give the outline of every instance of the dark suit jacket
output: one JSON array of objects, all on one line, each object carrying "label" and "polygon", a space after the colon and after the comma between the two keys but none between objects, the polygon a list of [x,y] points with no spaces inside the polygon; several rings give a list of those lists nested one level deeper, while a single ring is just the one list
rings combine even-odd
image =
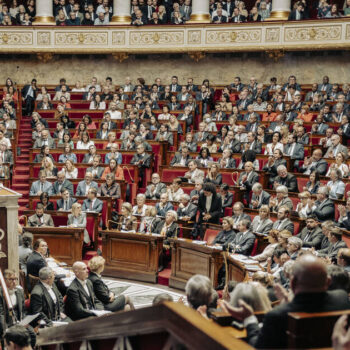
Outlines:
[{"label": "dark suit jacket", "polygon": [[290,312],[323,312],[350,309],[350,306],[346,292],[341,290],[332,291],[317,293],[297,294],[291,302],[276,307],[266,314],[263,322],[263,326],[260,330],[258,324],[251,324],[247,326],[248,342],[255,347],[260,349],[261,348],[287,348],[287,342],[288,314]]},{"label": "dark suit jacket", "polygon": [[241,187],[241,185],[245,186],[247,191],[250,192],[254,184],[259,181],[259,175],[254,170],[247,179],[247,180],[243,182],[242,180],[244,175],[246,175],[246,172],[242,172],[239,177],[238,183]]},{"label": "dark suit jacket", "polygon": [[[220,21],[220,23],[227,23],[227,17],[225,16],[221,16]],[[214,16],[213,21],[214,23],[218,21],[219,21],[219,17],[218,16]]]},{"label": "dark suit jacket", "polygon": [[47,266],[47,264],[45,260],[40,253],[34,251],[28,256],[27,263],[27,274],[28,274],[38,277],[40,269]]},{"label": "dark suit jacket", "polygon": [[222,207],[223,213],[226,207],[232,207],[233,203],[233,193],[229,192],[227,192],[227,193],[223,199],[225,200],[222,203]]},{"label": "dark suit jacket", "polygon": [[[69,191],[70,195],[73,195],[73,185],[69,180],[65,179],[61,187],[61,192],[63,189],[67,189]],[[59,185],[58,181],[55,181],[53,184],[53,193],[57,195],[61,194],[60,193],[59,189]]]},{"label": "dark suit jacket", "polygon": [[166,212],[170,210],[173,210],[173,205],[169,202],[167,202],[164,208],[161,209],[158,202],[157,204],[156,202],[156,206],[155,207],[157,211],[157,215],[162,216],[160,217],[164,217],[166,216]]},{"label": "dark suit jacket", "polygon": [[[268,205],[269,203],[270,198],[270,194],[263,190],[261,194],[262,198],[259,204],[255,209],[259,209],[262,205]],[[252,201],[258,200],[258,198],[253,192],[251,200]],[[251,208],[253,208],[251,204],[248,206]]]},{"label": "dark suit jacket", "polygon": [[[102,212],[103,205],[103,201],[102,201],[97,198],[96,198],[93,205],[92,210],[93,211],[100,213]],[[91,200],[89,199],[85,199],[83,203],[82,208],[83,211],[87,211],[90,210],[90,206]]]},{"label": "dark suit jacket", "polygon": [[[293,21],[297,20],[296,19],[296,10],[292,10],[294,11],[291,11],[289,15],[288,20]],[[303,20],[307,18],[305,14],[303,13],[305,12],[301,12],[300,15],[300,20]]]},{"label": "dark suit jacket", "polygon": [[[218,224],[221,216],[222,210],[222,204],[221,199],[218,195],[213,195],[212,201],[209,213],[211,215],[211,219],[207,222]],[[204,221],[203,220],[203,216],[206,212],[206,199],[205,194],[201,193],[198,200],[198,209],[200,213],[200,222]]]},{"label": "dark suit jacket", "polygon": [[278,176],[273,180],[276,181],[278,183],[287,187],[289,192],[298,192],[298,189],[297,178],[293,175],[289,173],[288,173],[286,178],[282,178],[279,176]]},{"label": "dark suit jacket", "polygon": [[[77,200],[74,198],[70,197],[67,204],[68,204],[68,206],[67,210],[70,210],[72,206]],[[62,199],[58,199],[56,203],[57,203],[57,209],[61,209],[62,208],[63,210],[64,206],[64,200]]]},{"label": "dark suit jacket", "polygon": [[273,229],[277,229],[277,226],[279,231],[286,230],[287,230],[293,234],[294,234],[294,226],[293,222],[289,219],[284,221],[281,227],[279,227],[280,221],[280,220],[275,221],[273,225]]},{"label": "dark suit jacket", "polygon": [[189,203],[188,207],[183,209],[179,208],[177,210],[177,214],[179,219],[180,219],[185,216],[186,216],[190,217],[190,221],[194,221],[197,213],[197,206],[191,203]]},{"label": "dark suit jacket", "polygon": [[110,303],[109,298],[109,294],[110,292],[108,286],[103,282],[102,278],[97,275],[96,273],[92,272],[90,272],[88,279],[91,281],[96,298],[101,302],[101,303],[106,304]]},{"label": "dark suit jacket", "polygon": [[154,193],[155,194],[151,193],[150,185],[148,185],[146,189],[146,193],[145,194],[147,199],[159,199],[161,194],[165,192],[166,192],[166,186],[165,184],[160,182],[156,185],[156,189]]},{"label": "dark suit jacket", "polygon": [[324,257],[327,256],[332,260],[336,260],[337,259],[338,251],[342,248],[348,248],[347,244],[342,240],[341,240],[333,244],[329,244],[329,246],[325,249],[322,252],[318,251],[318,256]]},{"label": "dark suit jacket", "polygon": [[[327,161],[324,159],[320,159],[315,165],[310,168],[311,172],[316,171],[321,175],[326,175],[328,166]],[[302,167],[301,169],[303,169]]]},{"label": "dark suit jacket", "polygon": [[108,188],[106,183],[101,185],[98,190],[99,195],[107,197],[120,198],[121,194],[121,189],[119,183],[115,182],[112,186]]},{"label": "dark suit jacket", "polygon": [[61,294],[54,283],[52,289],[55,295],[57,300],[56,305],[54,302],[45,286],[44,286],[40,280],[35,286],[32,291],[30,297],[30,310],[31,314],[41,313],[40,314],[47,324],[51,324],[53,320],[54,321],[60,320],[60,313],[63,312],[64,307],[63,303],[63,299]]},{"label": "dark suit jacket", "polygon": [[236,235],[236,232],[232,230],[228,231],[220,231],[212,243],[212,245],[216,244],[223,245],[231,241],[233,241]]},{"label": "dark suit jacket", "polygon": [[141,168],[150,168],[151,160],[151,156],[149,154],[145,153],[144,154],[143,156],[142,156],[138,154],[135,154],[132,159],[131,158],[130,164],[134,164],[140,160],[143,160],[143,163],[140,165],[138,166]]},{"label": "dark suit jacket", "polygon": [[[182,157],[181,153],[178,152],[177,154],[176,152],[170,163],[171,167],[172,166],[175,164],[181,163],[180,162]],[[187,155],[186,162],[186,167],[188,164],[188,162],[193,158],[189,155]]]},{"label": "dark suit jacket", "polygon": [[87,279],[86,284],[89,291],[89,296],[79,281],[75,278],[67,290],[67,297],[65,305],[66,314],[74,321],[96,315],[91,311],[93,309],[102,310],[103,306],[100,302],[96,297],[94,291],[93,286],[91,281]]},{"label": "dark suit jacket", "polygon": [[309,248],[313,247],[317,250],[320,249],[322,241],[324,237],[324,236],[320,227],[316,227],[311,233],[310,237],[308,237],[307,242],[305,239],[308,235],[308,230],[306,226],[297,236],[298,237],[303,240],[303,247],[307,247]]},{"label": "dark suit jacket", "polygon": [[315,202],[316,208],[313,212],[321,222],[328,220],[334,220],[335,216],[335,207],[333,201],[327,198],[324,202],[320,203],[317,201]]},{"label": "dark suit jacket", "polygon": [[[168,244],[168,238],[174,238],[178,236],[179,227],[177,223],[175,222],[173,222],[167,230],[166,233],[164,241],[164,244]],[[163,220],[159,222],[156,227],[154,233],[160,234],[162,230],[165,223],[165,220]]]},{"label": "dark suit jacket", "polygon": [[233,240],[228,243],[233,244],[236,246],[240,246],[235,248],[235,253],[240,254],[246,255],[250,255],[254,246],[254,243],[256,238],[254,234],[252,232],[248,231],[243,236],[241,232],[239,232],[234,236]]},{"label": "dark suit jacket", "polygon": [[[292,154],[290,156],[291,159],[301,160],[304,159],[304,147],[302,144],[298,143],[296,143]],[[284,149],[284,153],[288,154],[289,156],[289,152],[292,147],[292,145],[291,144],[287,144]]]},{"label": "dark suit jacket", "polygon": [[345,228],[346,230],[350,230],[350,212],[348,212],[347,215],[346,219],[343,220],[340,224],[340,226]]}]

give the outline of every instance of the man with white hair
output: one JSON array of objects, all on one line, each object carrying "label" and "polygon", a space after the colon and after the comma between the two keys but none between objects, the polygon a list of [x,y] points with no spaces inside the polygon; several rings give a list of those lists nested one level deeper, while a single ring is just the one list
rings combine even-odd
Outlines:
[{"label": "man with white hair", "polygon": [[61,171],[58,172],[57,177],[57,181],[54,182],[52,186],[53,190],[53,194],[58,195],[60,195],[62,191],[66,189],[67,190],[69,191],[70,195],[73,195],[73,185],[70,181],[65,178],[65,172],[61,170]]},{"label": "man with white hair", "polygon": [[196,310],[201,306],[204,306],[208,307],[210,303],[212,294],[213,294],[213,290],[212,283],[208,277],[198,274],[191,277],[186,283],[185,290],[188,302],[191,307]]},{"label": "man with white hair", "polygon": [[67,290],[67,297],[65,307],[68,318],[69,316],[73,321],[78,320],[92,316],[96,316],[96,314],[92,311],[97,310],[104,310],[103,305],[95,296],[93,287],[92,283],[88,278],[89,274],[88,269],[84,262],[78,262],[80,261],[74,263],[72,269],[76,277],[72,282]]},{"label": "man with white hair", "polygon": [[333,136],[332,134],[331,140],[332,146],[329,147],[325,155],[324,154],[324,158],[335,158],[338,153],[344,153],[346,160],[348,157],[348,152],[347,147],[341,144],[340,141],[341,140],[339,135],[338,134],[334,134]]},{"label": "man with white hair", "polygon": [[85,175],[84,180],[80,182],[79,183],[77,187],[76,194],[76,196],[87,196],[90,188],[95,188],[97,191],[98,187],[98,185],[95,181],[91,181],[93,180],[93,176],[91,172],[86,172]]},{"label": "man with white hair", "polygon": [[251,201],[249,207],[253,209],[258,209],[263,205],[268,205],[270,200],[270,194],[263,190],[263,187],[261,183],[257,182],[253,185],[252,190],[253,194],[252,195]]},{"label": "man with white hair", "polygon": [[52,325],[52,321],[59,321],[68,322],[72,321],[64,314],[64,308],[63,299],[61,294],[57,288],[55,282],[55,275],[53,271],[50,267],[42,267],[39,272],[39,280],[33,289],[30,296],[30,310],[32,314],[40,313],[42,318],[48,326]]},{"label": "man with white hair", "polygon": [[289,192],[298,192],[298,187],[297,180],[295,176],[295,175],[288,173],[287,168],[283,165],[278,165],[277,170],[278,176],[275,178],[274,183],[274,188],[276,189],[278,185],[283,185],[287,187]]},{"label": "man with white hair", "polygon": [[327,186],[320,186],[317,192],[317,199],[315,202],[312,198],[308,199],[308,205],[311,210],[317,217],[319,221],[319,222],[323,222],[327,220],[334,220],[335,218],[335,207],[333,201],[329,199],[329,191]]},{"label": "man with white hair", "polygon": [[196,216],[197,210],[197,206],[191,203],[190,200],[190,196],[187,194],[182,194],[180,197],[180,203],[178,208],[177,213],[179,219],[185,221],[194,221]]}]

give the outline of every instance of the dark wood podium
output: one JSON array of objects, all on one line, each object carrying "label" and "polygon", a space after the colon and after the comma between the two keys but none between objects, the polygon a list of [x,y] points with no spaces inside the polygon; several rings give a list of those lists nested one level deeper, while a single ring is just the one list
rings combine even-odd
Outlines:
[{"label": "dark wood podium", "polygon": [[171,274],[169,281],[169,286],[174,288],[185,289],[186,282],[195,274],[201,274],[206,276],[212,280],[214,288],[218,283],[218,273],[223,263],[223,258],[221,250],[203,245],[192,243],[192,240],[182,239],[171,239],[170,243],[172,251]]},{"label": "dark wood podium", "polygon": [[106,261],[105,266],[104,275],[106,276],[122,278],[147,282],[156,283],[158,275],[158,259],[163,246],[163,237],[156,235],[133,233],[125,233],[118,231],[100,231],[102,238],[102,254]]},{"label": "dark wood podium", "polygon": [[47,243],[50,251],[50,255],[59,261],[67,263],[68,265],[72,265],[76,261],[82,261],[82,248],[84,233],[84,228],[54,227],[24,227],[25,231],[31,232],[34,236],[34,240],[40,238],[44,239]]}]

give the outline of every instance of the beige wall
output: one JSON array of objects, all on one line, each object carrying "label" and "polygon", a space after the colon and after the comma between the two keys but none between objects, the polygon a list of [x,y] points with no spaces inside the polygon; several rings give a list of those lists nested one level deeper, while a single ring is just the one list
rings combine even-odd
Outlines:
[{"label": "beige wall", "polygon": [[38,61],[34,55],[25,57],[7,58],[0,56],[0,82],[4,82],[9,75],[19,84],[24,84],[34,77],[38,79],[39,84],[56,84],[61,77],[66,77],[68,84],[74,84],[78,79],[85,83],[94,75],[100,80],[104,80],[106,76],[111,76],[116,84],[123,83],[125,76],[129,75],[133,79],[144,76],[147,85],[152,83],[156,77],[160,76],[164,84],[168,82],[172,74],[177,74],[181,83],[187,82],[186,78],[192,76],[197,84],[207,77],[214,84],[231,83],[234,76],[239,75],[245,83],[251,76],[255,76],[259,82],[268,83],[270,76],[276,76],[279,82],[285,82],[289,74],[296,74],[299,83],[310,83],[321,80],[323,75],[329,75],[331,82],[350,82],[350,53],[344,52],[339,56],[332,56],[310,57],[306,56],[298,57],[288,54],[276,63],[271,59],[262,54],[260,57],[252,58],[243,54],[242,58],[229,56],[215,57],[209,55],[199,62],[195,62],[186,55],[170,59],[168,55],[152,55],[148,58],[142,59],[137,59],[133,55],[120,64],[110,56],[55,56],[52,61],[45,63]]}]

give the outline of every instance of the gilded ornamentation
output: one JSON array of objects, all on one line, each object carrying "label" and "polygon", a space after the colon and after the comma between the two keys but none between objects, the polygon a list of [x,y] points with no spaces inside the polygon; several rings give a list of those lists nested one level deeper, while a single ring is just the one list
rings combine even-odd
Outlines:
[{"label": "gilded ornamentation", "polygon": [[113,58],[121,63],[129,57],[129,55],[128,54],[124,52],[122,52],[118,53],[112,54]]},{"label": "gilded ornamentation", "polygon": [[50,32],[38,32],[37,35],[37,41],[38,45],[50,45],[51,43]]},{"label": "gilded ornamentation", "polygon": [[125,32],[123,31],[113,31],[112,34],[112,44],[115,45],[125,45]]},{"label": "gilded ornamentation", "polygon": [[261,36],[262,32],[261,28],[257,29],[247,29],[227,31],[228,30],[207,30],[206,35],[206,43],[209,44],[245,43],[254,43],[261,42]]},{"label": "gilded ornamentation", "polygon": [[267,50],[266,53],[268,56],[270,58],[274,60],[274,62],[278,62],[280,59],[284,57],[285,53],[283,50]]},{"label": "gilded ornamentation", "polygon": [[52,60],[54,55],[51,53],[37,53],[37,57],[41,62],[46,63]]},{"label": "gilded ornamentation", "polygon": [[130,32],[130,45],[152,45],[156,44],[161,45],[169,45],[184,44],[184,33],[179,31],[159,32],[141,31],[136,32]]},{"label": "gilded ornamentation", "polygon": [[55,44],[58,45],[108,45],[108,32],[94,32],[88,31],[86,32],[71,33],[61,32],[55,32]]},{"label": "gilded ornamentation", "polygon": [[0,32],[0,44],[7,45],[33,45],[33,32],[30,31],[26,32],[13,32],[7,31],[5,32]]},{"label": "gilded ornamentation", "polygon": [[191,44],[200,44],[201,42],[201,31],[197,30],[189,30],[188,33],[188,43]]},{"label": "gilded ornamentation", "polygon": [[198,62],[206,56],[204,52],[189,52],[189,57],[195,61],[196,62]]},{"label": "gilded ornamentation", "polygon": [[268,28],[266,29],[266,33],[265,40],[268,42],[278,42],[280,39],[280,28],[276,27],[277,28]]},{"label": "gilded ornamentation", "polygon": [[286,42],[295,41],[314,41],[314,40],[318,41],[339,40],[341,39],[342,28],[341,25],[335,25],[331,26],[325,26],[315,27],[317,26],[309,27],[301,27],[285,28],[285,32],[284,36]]}]

